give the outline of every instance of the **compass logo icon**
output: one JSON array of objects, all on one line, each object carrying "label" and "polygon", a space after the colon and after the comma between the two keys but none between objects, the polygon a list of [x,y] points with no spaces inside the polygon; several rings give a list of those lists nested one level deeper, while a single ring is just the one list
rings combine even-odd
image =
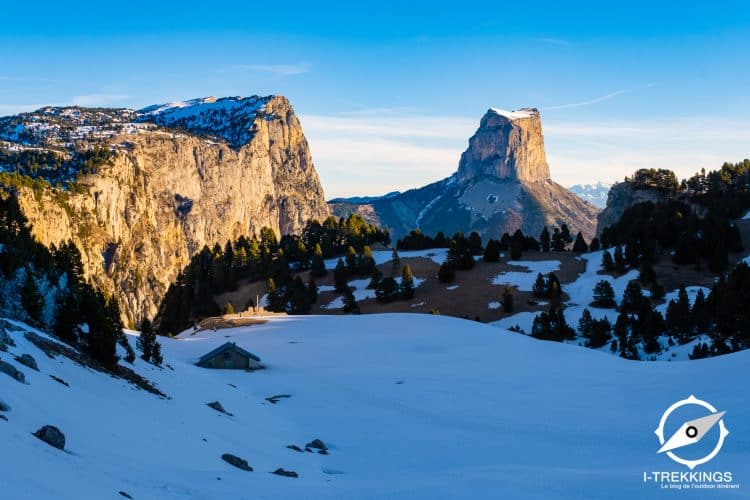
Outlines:
[{"label": "compass logo icon", "polygon": [[[712,460],[720,451],[729,432],[726,427],[723,418],[726,412],[724,411],[719,412],[714,406],[691,395],[686,399],[680,400],[671,405],[662,415],[658,427],[655,431],[661,446],[657,453],[665,453],[671,460],[686,466],[692,470],[697,466]],[[695,459],[685,459],[673,450],[679,450],[696,444],[709,434],[710,430],[717,425],[719,430],[715,446],[705,456]],[[696,406],[705,416],[683,422],[670,438],[665,439],[665,427],[673,413],[681,407]]]}]

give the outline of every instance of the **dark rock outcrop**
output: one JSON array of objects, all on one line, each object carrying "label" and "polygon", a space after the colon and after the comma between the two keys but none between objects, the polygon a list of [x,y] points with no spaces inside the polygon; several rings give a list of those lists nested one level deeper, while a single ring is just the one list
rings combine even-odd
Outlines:
[{"label": "dark rock outcrop", "polygon": [[223,406],[219,401],[213,401],[215,402],[207,403],[207,406],[217,411],[218,412],[225,414],[229,416],[233,416],[233,414],[226,411]]},{"label": "dark rock outcrop", "polygon": [[224,461],[242,470],[247,471],[253,471],[253,468],[249,465],[247,461],[233,454],[225,453],[221,457]]},{"label": "dark rock outcrop", "polygon": [[279,468],[272,472],[272,474],[273,474],[285,477],[298,478],[298,473],[294,471],[292,471],[286,470],[282,468]]},{"label": "dark rock outcrop", "polygon": [[325,450],[327,451],[328,449],[325,443],[321,440],[316,438],[310,442],[305,445],[306,448],[311,448],[321,450]]},{"label": "dark rock outcrop", "polygon": [[37,363],[35,359],[29,354],[22,354],[14,359],[21,364],[30,368],[36,371],[39,371]]},{"label": "dark rock outcrop", "polygon": [[66,440],[64,434],[57,427],[49,425],[45,425],[34,433],[34,436],[53,447],[61,450],[65,448]]},{"label": "dark rock outcrop", "polygon": [[19,370],[12,364],[2,360],[0,360],[0,372],[4,373],[17,381],[21,383],[26,383],[25,374]]}]

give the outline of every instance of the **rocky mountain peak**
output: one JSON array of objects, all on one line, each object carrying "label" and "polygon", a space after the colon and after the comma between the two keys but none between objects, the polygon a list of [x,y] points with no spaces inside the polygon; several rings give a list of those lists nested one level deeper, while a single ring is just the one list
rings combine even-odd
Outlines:
[{"label": "rocky mountain peak", "polygon": [[193,255],[205,247],[256,234],[268,226],[279,236],[302,231],[309,219],[323,220],[330,214],[303,130],[287,98],[280,96],[253,97],[202,98],[133,110],[121,108],[50,107],[0,119],[0,189],[14,193],[38,240],[47,245],[72,240],[81,251],[84,274],[105,291],[119,294],[124,319],[135,322],[154,315],[164,293]]},{"label": "rocky mountain peak", "polygon": [[513,179],[521,181],[534,182],[548,180],[550,175],[545,153],[540,114],[536,108],[523,108],[513,111],[507,111],[491,107],[481,120],[479,128],[469,140],[469,147],[461,156],[457,175],[459,181],[468,181],[485,176],[501,179]]}]

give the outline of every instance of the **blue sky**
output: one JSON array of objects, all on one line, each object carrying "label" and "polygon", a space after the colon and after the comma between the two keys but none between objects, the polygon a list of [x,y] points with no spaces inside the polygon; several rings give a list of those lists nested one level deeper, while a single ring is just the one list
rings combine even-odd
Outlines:
[{"label": "blue sky", "polygon": [[613,2],[544,2],[388,3],[343,7],[332,3],[288,2],[277,8],[270,2],[133,2],[119,3],[16,2],[3,6],[0,21],[0,116],[52,104],[106,105],[135,107],[208,95],[284,94],[290,99],[300,117],[328,196],[381,193],[418,186],[451,174],[485,110],[490,107],[510,109],[532,105],[542,110],[548,157],[553,177],[563,184],[618,180],[635,169],[648,166],[672,168],[681,175],[750,156],[750,6],[741,2],[659,2],[659,7],[636,1],[607,5]]}]

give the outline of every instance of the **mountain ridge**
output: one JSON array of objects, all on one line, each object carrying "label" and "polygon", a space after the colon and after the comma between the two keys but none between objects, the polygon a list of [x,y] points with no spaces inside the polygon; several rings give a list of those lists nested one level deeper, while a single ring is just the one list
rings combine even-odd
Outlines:
[{"label": "mountain ridge", "polygon": [[[136,323],[145,317],[154,317],[160,299],[188,261],[200,248],[258,233],[265,225],[279,235],[300,231],[309,219],[323,220],[330,214],[305,136],[289,101],[282,96],[206,99],[188,101],[192,106],[165,106],[157,115],[153,106],[145,112],[119,108],[43,108],[39,111],[0,119],[0,148],[9,162],[0,166],[0,185],[17,198],[37,238],[47,246],[71,239],[81,251],[85,274],[107,292],[119,295],[125,320]],[[92,151],[104,151],[96,161],[72,161],[79,156],[90,155]],[[27,159],[41,149],[45,154],[42,165]],[[27,161],[20,171],[15,160]],[[212,123],[221,123],[223,127],[211,128]],[[226,123],[235,127],[227,133]]]}]

